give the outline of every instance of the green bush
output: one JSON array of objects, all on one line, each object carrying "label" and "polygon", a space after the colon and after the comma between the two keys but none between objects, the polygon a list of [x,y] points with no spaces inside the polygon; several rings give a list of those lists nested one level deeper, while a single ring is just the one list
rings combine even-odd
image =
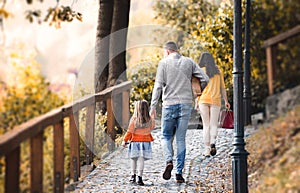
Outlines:
[{"label": "green bush", "polygon": [[133,81],[132,82],[132,88],[130,96],[130,112],[133,113],[134,107],[134,102],[138,100],[144,99],[151,103],[152,90],[153,90],[155,79],[157,66],[161,58],[162,57],[158,54],[152,56],[143,60],[138,64],[132,65],[135,67],[133,68],[128,70],[128,79]]}]

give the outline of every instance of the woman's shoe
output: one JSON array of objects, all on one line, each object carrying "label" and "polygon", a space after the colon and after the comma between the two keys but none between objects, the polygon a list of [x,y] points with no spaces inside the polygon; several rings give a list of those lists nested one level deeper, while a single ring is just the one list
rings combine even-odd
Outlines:
[{"label": "woman's shoe", "polygon": [[213,156],[216,155],[217,151],[216,150],[215,144],[211,144],[210,156],[211,155]]},{"label": "woman's shoe", "polygon": [[137,185],[144,186],[144,184],[142,180],[142,177],[140,176],[138,176],[138,180]]},{"label": "woman's shoe", "polygon": [[208,157],[210,157],[211,153],[210,151],[210,147],[208,146],[209,147],[205,147],[205,149],[203,153],[203,156]]},{"label": "woman's shoe", "polygon": [[136,181],[136,174],[135,174],[131,176],[130,181],[131,183],[135,183]]}]

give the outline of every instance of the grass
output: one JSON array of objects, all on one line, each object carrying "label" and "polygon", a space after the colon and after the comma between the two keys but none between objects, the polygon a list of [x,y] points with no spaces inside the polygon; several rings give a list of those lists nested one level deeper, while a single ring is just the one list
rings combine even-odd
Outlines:
[{"label": "grass", "polygon": [[295,193],[300,193],[300,105],[299,105],[282,117],[281,117],[266,125],[261,126],[257,132],[247,139],[247,149],[250,154],[248,158],[249,170],[249,191],[255,193],[261,192],[266,193],[270,192]]}]

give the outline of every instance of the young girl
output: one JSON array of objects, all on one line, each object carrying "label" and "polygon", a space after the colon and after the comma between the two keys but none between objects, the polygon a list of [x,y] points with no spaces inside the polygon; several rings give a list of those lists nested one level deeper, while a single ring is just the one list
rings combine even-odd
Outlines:
[{"label": "young girl", "polygon": [[155,126],[155,122],[154,118],[150,116],[149,111],[149,107],[148,102],[144,100],[140,100],[135,103],[134,113],[131,119],[126,133],[123,140],[122,144],[123,148],[129,140],[130,143],[128,149],[128,155],[131,159],[131,163],[132,175],[130,180],[131,184],[136,182],[137,164],[137,161],[139,165],[138,170],[138,179],[137,184],[143,186],[144,184],[142,180],[143,171],[144,167],[144,160],[152,159],[152,147],[151,143],[153,140],[151,133]]}]

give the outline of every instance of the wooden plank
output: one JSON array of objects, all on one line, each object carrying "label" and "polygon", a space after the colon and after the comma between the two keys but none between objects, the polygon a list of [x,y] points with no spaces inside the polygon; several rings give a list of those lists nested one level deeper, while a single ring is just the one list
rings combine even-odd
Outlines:
[{"label": "wooden plank", "polygon": [[121,83],[117,85],[107,88],[104,90],[96,94],[95,95],[96,102],[100,102],[99,98],[98,97],[102,96],[102,100],[108,100],[106,99],[111,98],[111,95],[114,95],[122,93],[124,91],[130,90],[131,88],[132,81],[127,81],[122,83]]},{"label": "wooden plank", "polygon": [[87,107],[86,127],[85,137],[86,149],[85,155],[86,157],[86,164],[91,164],[91,163],[93,160],[94,153],[93,155],[94,147],[94,135],[95,117],[95,102],[94,104]]},{"label": "wooden plank", "polygon": [[31,180],[31,193],[36,193],[43,192],[43,132],[40,132],[39,134],[32,138],[30,139],[31,146],[30,156],[31,155],[30,161],[31,165],[30,167],[31,171],[31,176],[30,174]]},{"label": "wooden plank", "polygon": [[71,114],[69,119],[70,123],[70,127],[69,125],[70,133],[70,173],[71,179],[72,177],[74,181],[78,181],[78,180],[80,176],[80,142],[79,129],[79,125],[75,125],[79,123],[78,120],[79,116],[78,112],[75,112],[72,116]]},{"label": "wooden plank", "polygon": [[73,115],[73,103],[65,105],[62,107],[62,114],[63,118],[69,117],[72,113]]},{"label": "wooden plank", "polygon": [[24,141],[36,135],[46,128],[46,127],[55,123],[61,120],[62,120],[62,114],[61,109],[56,109],[38,117],[32,119],[16,127],[12,130],[6,133],[0,137],[0,156],[5,154],[11,151],[17,147]]},{"label": "wooden plank", "polygon": [[81,110],[83,108],[87,106],[91,105],[95,103],[95,96],[94,94],[92,95],[86,96],[83,98],[66,105],[62,106],[63,118],[68,117],[75,112],[77,112]]},{"label": "wooden plank", "polygon": [[100,92],[94,95],[90,95],[85,97],[84,98],[74,102],[71,104],[67,105],[63,107],[64,117],[66,117],[70,115],[71,113],[76,112],[82,109],[83,108],[93,104],[93,103],[98,102],[105,100],[110,97],[111,97],[112,94],[118,94],[124,92],[122,91],[130,90],[132,82],[133,81],[127,81],[120,84],[107,88]]},{"label": "wooden plank", "polygon": [[63,193],[64,191],[64,132],[63,121],[60,122],[54,125],[54,130],[53,128],[54,135],[54,139],[53,143],[54,147],[54,193]]},{"label": "wooden plank", "polygon": [[263,47],[266,48],[277,44],[283,41],[293,37],[299,34],[300,34],[300,25],[297,26],[285,32],[271,38],[265,41]]},{"label": "wooden plank", "polygon": [[271,47],[266,48],[267,67],[268,83],[269,96],[270,94],[271,96],[274,92],[273,85],[274,72],[274,68],[276,68],[276,48],[275,46],[271,46]]},{"label": "wooden plank", "polygon": [[108,149],[109,151],[113,151],[115,148],[115,143],[114,145],[115,137],[115,119],[113,111],[113,102],[112,98],[108,98],[107,101],[107,141]]},{"label": "wooden plank", "polygon": [[6,164],[5,173],[5,193],[21,192],[19,191],[19,187],[20,165],[20,145],[13,150],[7,153],[7,154],[5,157],[5,166]]},{"label": "wooden plank", "polygon": [[[91,96],[88,96],[78,101],[76,101],[73,103],[71,111],[69,109],[69,115],[74,112],[77,112],[86,107],[95,103],[95,96],[93,95],[89,95]],[[66,114],[66,110],[68,109],[63,109]]]},{"label": "wooden plank", "polygon": [[127,128],[129,123],[130,115],[130,106],[129,101],[130,103],[129,99],[130,95],[129,91],[124,91],[122,94],[122,126],[123,128]]}]

